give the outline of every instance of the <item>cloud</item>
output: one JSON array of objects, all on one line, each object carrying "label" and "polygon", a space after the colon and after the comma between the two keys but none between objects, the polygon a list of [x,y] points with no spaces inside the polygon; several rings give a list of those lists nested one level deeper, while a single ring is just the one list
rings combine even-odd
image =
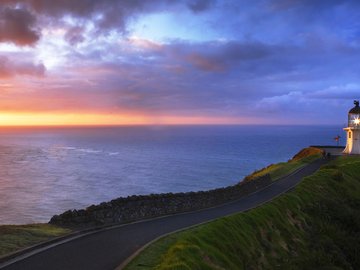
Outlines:
[{"label": "cloud", "polygon": [[[8,103],[7,107],[49,111],[125,111],[131,113],[142,112],[146,115],[201,115],[261,117],[264,112],[273,118],[289,119],[290,124],[294,117],[315,121],[322,116],[324,107],[330,113],[329,122],[342,116],[336,116],[337,109],[350,107],[360,90],[358,66],[360,59],[359,31],[357,25],[358,9],[353,8],[355,1],[301,1],[275,0],[263,1],[227,0],[221,1],[199,0],[84,0],[80,1],[66,0],[49,1],[45,0],[1,0],[2,11],[8,10],[25,13],[33,19],[24,20],[5,19],[7,23],[21,24],[26,31],[37,35],[31,39],[27,34],[10,36],[1,29],[0,42],[11,42],[18,45],[37,45],[32,47],[19,47],[1,44],[0,70],[0,78],[5,79],[5,85],[13,84],[15,89],[32,89],[24,96],[12,96],[13,104]],[[20,52],[32,52],[32,58],[23,58]],[[48,68],[47,76],[37,80],[45,71],[42,61]],[[16,43],[18,36],[27,37],[26,41]],[[166,13],[166,23],[160,18]],[[350,103],[341,106],[348,98]],[[40,29],[43,37],[39,42]],[[186,33],[181,33],[182,26]]]},{"label": "cloud", "polygon": [[311,98],[322,99],[342,99],[344,100],[359,99],[360,95],[360,84],[358,83],[347,83],[349,84],[341,85],[337,85],[331,86],[323,90],[316,91],[307,95]]},{"label": "cloud", "polygon": [[337,6],[345,4],[355,4],[359,1],[355,0],[320,0],[316,1],[308,0],[271,0],[273,1],[269,1],[271,6],[275,9],[281,10],[298,9],[304,8],[309,9],[311,9],[315,11],[319,11],[321,9],[328,9]]},{"label": "cloud", "polygon": [[4,56],[0,56],[0,79],[10,78],[19,75],[27,75],[32,76],[39,77],[43,76],[45,72],[45,68],[43,64],[35,64],[28,61],[23,61],[18,59],[14,59],[10,60],[8,57]]},{"label": "cloud", "polygon": [[84,41],[85,40],[84,33],[84,28],[82,27],[71,27],[66,33],[64,37],[67,42],[71,45],[75,45]]},{"label": "cloud", "polygon": [[277,55],[281,51],[283,54],[287,49],[277,46],[269,45],[257,42],[219,41],[193,43],[179,40],[166,43],[160,43],[145,39],[135,38],[130,38],[114,44],[103,45],[100,53],[98,47],[85,46],[80,55],[78,49],[71,57],[80,57],[79,60],[83,62],[87,60],[96,62],[105,59],[112,61],[118,65],[122,63],[135,63],[139,65],[146,63],[150,63],[154,66],[159,66],[168,69],[172,69],[177,73],[183,71],[193,72],[194,71],[216,73],[230,72],[238,70],[245,70],[249,72],[253,69],[259,68],[259,63],[269,62],[269,69],[274,69],[274,67],[270,67],[271,58]]},{"label": "cloud", "polygon": [[21,46],[34,44],[40,37],[40,32],[34,27],[42,28],[49,26],[63,25],[68,28],[65,38],[71,45],[84,41],[84,35],[82,35],[84,25],[91,24],[93,28],[92,34],[96,37],[100,34],[106,35],[111,31],[115,31],[121,34],[127,34],[127,25],[129,20],[136,18],[142,14],[156,12],[160,12],[171,9],[182,9],[187,8],[195,12],[203,11],[211,7],[213,1],[207,0],[184,0],[180,1],[164,0],[143,0],[139,1],[131,0],[83,0],[79,1],[67,0],[58,0],[54,1],[42,0],[3,0],[2,4],[4,5],[0,15],[3,19],[0,25],[0,42],[12,42]]},{"label": "cloud", "polygon": [[[82,64],[73,67],[82,77],[93,81],[98,85],[90,91],[98,93],[99,99],[108,99],[108,103],[104,101],[100,104],[107,104],[111,107],[115,106],[119,109],[130,111],[142,111],[149,114],[169,113],[183,115],[209,114],[216,115],[257,116],[264,112],[271,113],[274,117],[280,115],[284,118],[305,116],[304,111],[311,120],[311,114],[316,114],[318,103],[325,103],[311,95],[322,89],[329,91],[329,83],[339,71],[350,74],[354,67],[349,64],[337,64],[339,60],[346,62],[360,57],[359,52],[354,51],[350,56],[345,49],[338,50],[336,45],[323,44],[331,53],[322,53],[323,49],[318,47],[314,48],[303,46],[266,44],[258,41],[217,41],[196,43],[177,40],[167,43],[157,43],[143,39],[130,39],[125,42],[104,47],[102,53],[98,54],[96,48],[86,47],[76,62]],[[80,91],[89,91],[89,86],[83,87],[74,87]],[[283,111],[290,112],[284,115]]]},{"label": "cloud", "polygon": [[[202,114],[230,116],[259,116],[265,111],[275,117],[290,118],[303,116],[311,120],[320,110],[316,106],[325,103],[311,95],[323,89],[327,92],[332,85],[337,85],[336,80],[358,82],[355,66],[360,58],[360,52],[355,48],[348,50],[352,45],[344,43],[345,49],[336,43],[321,42],[313,46],[309,43],[301,44],[272,44],[251,40],[226,40],[199,42],[193,42],[181,40],[172,40],[165,42],[157,42],[141,38],[127,38],[96,46],[92,43],[85,43],[69,52],[67,56],[69,60],[62,68],[63,72],[60,81],[66,79],[69,90],[64,93],[64,88],[53,89],[63,95],[63,105],[69,97],[68,108],[85,108],[108,109],[132,112],[140,111],[148,115],[163,114],[195,115]],[[91,83],[77,81],[76,78],[80,78]],[[76,89],[76,94],[71,94],[71,89]],[[331,110],[329,101],[325,104]],[[337,103],[331,103],[335,108]]]},{"label": "cloud", "polygon": [[258,60],[263,60],[272,54],[276,53],[277,49],[275,46],[263,44],[258,42],[244,42],[234,41],[222,42],[224,41],[216,42],[210,42],[195,43],[179,42],[175,42],[162,47],[166,53],[164,55],[172,56],[174,61],[176,60],[182,62],[188,63],[199,70],[210,72],[220,72],[229,71],[239,65],[244,65],[254,63]]},{"label": "cloud", "polygon": [[160,51],[163,49],[163,45],[159,43],[149,40],[145,39],[137,38],[132,37],[127,40],[128,44],[129,44],[135,48],[140,50],[149,51],[155,52]]},{"label": "cloud", "polygon": [[31,45],[35,44],[40,38],[40,33],[35,29],[36,17],[31,13],[28,10],[15,8],[16,9],[8,8],[2,8],[0,11],[0,42],[10,42],[20,46]]},{"label": "cloud", "polygon": [[190,0],[188,3],[188,7],[194,12],[201,12],[207,10],[213,5],[214,5],[216,1],[212,0]]},{"label": "cloud", "polygon": [[260,100],[256,107],[266,113],[289,112],[287,111],[297,112],[301,111],[301,110],[306,103],[306,99],[304,99],[304,96],[302,92],[294,91],[296,92],[290,92],[286,94],[277,96],[267,97]]},{"label": "cloud", "polygon": [[211,72],[220,72],[225,70],[225,66],[224,63],[218,61],[213,57],[208,57],[204,55],[202,55],[198,53],[192,53],[188,55],[187,55],[185,59],[195,67],[199,69],[200,70]]},{"label": "cloud", "polygon": [[[24,0],[22,1],[13,1],[13,6],[17,4],[22,4],[23,7],[33,12],[38,16],[42,18],[42,22],[51,25],[62,23],[62,19],[66,17],[71,18],[72,23],[70,27],[79,27],[85,23],[91,23],[94,27],[97,34],[102,33],[106,33],[111,30],[115,30],[121,33],[125,33],[127,20],[146,10],[146,11],[150,12],[167,0],[160,0],[152,1],[148,0],[140,1],[126,0],[128,1],[118,0],[83,0],[79,1],[65,0],[50,1],[46,0]],[[72,38],[68,38],[68,40],[73,40]],[[69,35],[71,35],[71,31],[70,29]]]}]

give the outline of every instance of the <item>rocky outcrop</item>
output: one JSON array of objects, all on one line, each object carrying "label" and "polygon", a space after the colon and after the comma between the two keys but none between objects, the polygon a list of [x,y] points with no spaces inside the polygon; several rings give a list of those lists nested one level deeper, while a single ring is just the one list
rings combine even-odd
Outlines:
[{"label": "rocky outcrop", "polygon": [[58,215],[53,216],[49,223],[64,226],[83,226],[108,225],[128,222],[178,213],[196,210],[210,207],[232,201],[240,198],[256,191],[270,185],[272,181],[270,175],[266,175],[249,181],[244,181],[233,186],[205,191],[181,193],[175,193],[155,194],[136,196],[137,195],[115,199],[109,202],[105,202],[98,205],[93,205],[83,210],[70,210]]}]

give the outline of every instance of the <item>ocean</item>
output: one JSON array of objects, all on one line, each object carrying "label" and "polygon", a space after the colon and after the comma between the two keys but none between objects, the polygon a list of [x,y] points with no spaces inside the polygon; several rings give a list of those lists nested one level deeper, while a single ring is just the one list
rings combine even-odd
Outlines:
[{"label": "ocean", "polygon": [[[0,128],[0,224],[19,224],[39,222],[48,222],[51,217],[66,210],[84,208],[90,205],[128,195],[206,190],[235,184],[254,171],[270,164],[288,160],[301,149],[310,145],[336,145],[333,138],[338,134],[345,138],[341,126],[125,126],[127,127],[45,128]],[[342,138],[341,145],[346,142]]]}]

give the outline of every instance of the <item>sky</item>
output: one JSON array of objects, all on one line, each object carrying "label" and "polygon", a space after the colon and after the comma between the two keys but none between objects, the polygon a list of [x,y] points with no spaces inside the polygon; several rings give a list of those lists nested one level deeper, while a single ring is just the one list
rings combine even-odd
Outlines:
[{"label": "sky", "polygon": [[345,125],[348,111],[353,105],[353,99],[360,99],[360,0],[118,0],[0,0],[0,125],[125,125],[138,124],[244,124]]}]

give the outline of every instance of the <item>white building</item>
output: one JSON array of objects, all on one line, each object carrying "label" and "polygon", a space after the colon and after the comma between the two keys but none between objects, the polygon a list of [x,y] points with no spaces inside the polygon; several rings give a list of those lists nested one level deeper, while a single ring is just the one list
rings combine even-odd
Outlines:
[{"label": "white building", "polygon": [[344,129],[347,133],[347,142],[346,147],[344,151],[344,153],[349,154],[360,154],[360,112],[359,101],[355,100],[357,101],[354,101],[355,107],[350,110],[348,116],[348,127],[344,128]]}]

